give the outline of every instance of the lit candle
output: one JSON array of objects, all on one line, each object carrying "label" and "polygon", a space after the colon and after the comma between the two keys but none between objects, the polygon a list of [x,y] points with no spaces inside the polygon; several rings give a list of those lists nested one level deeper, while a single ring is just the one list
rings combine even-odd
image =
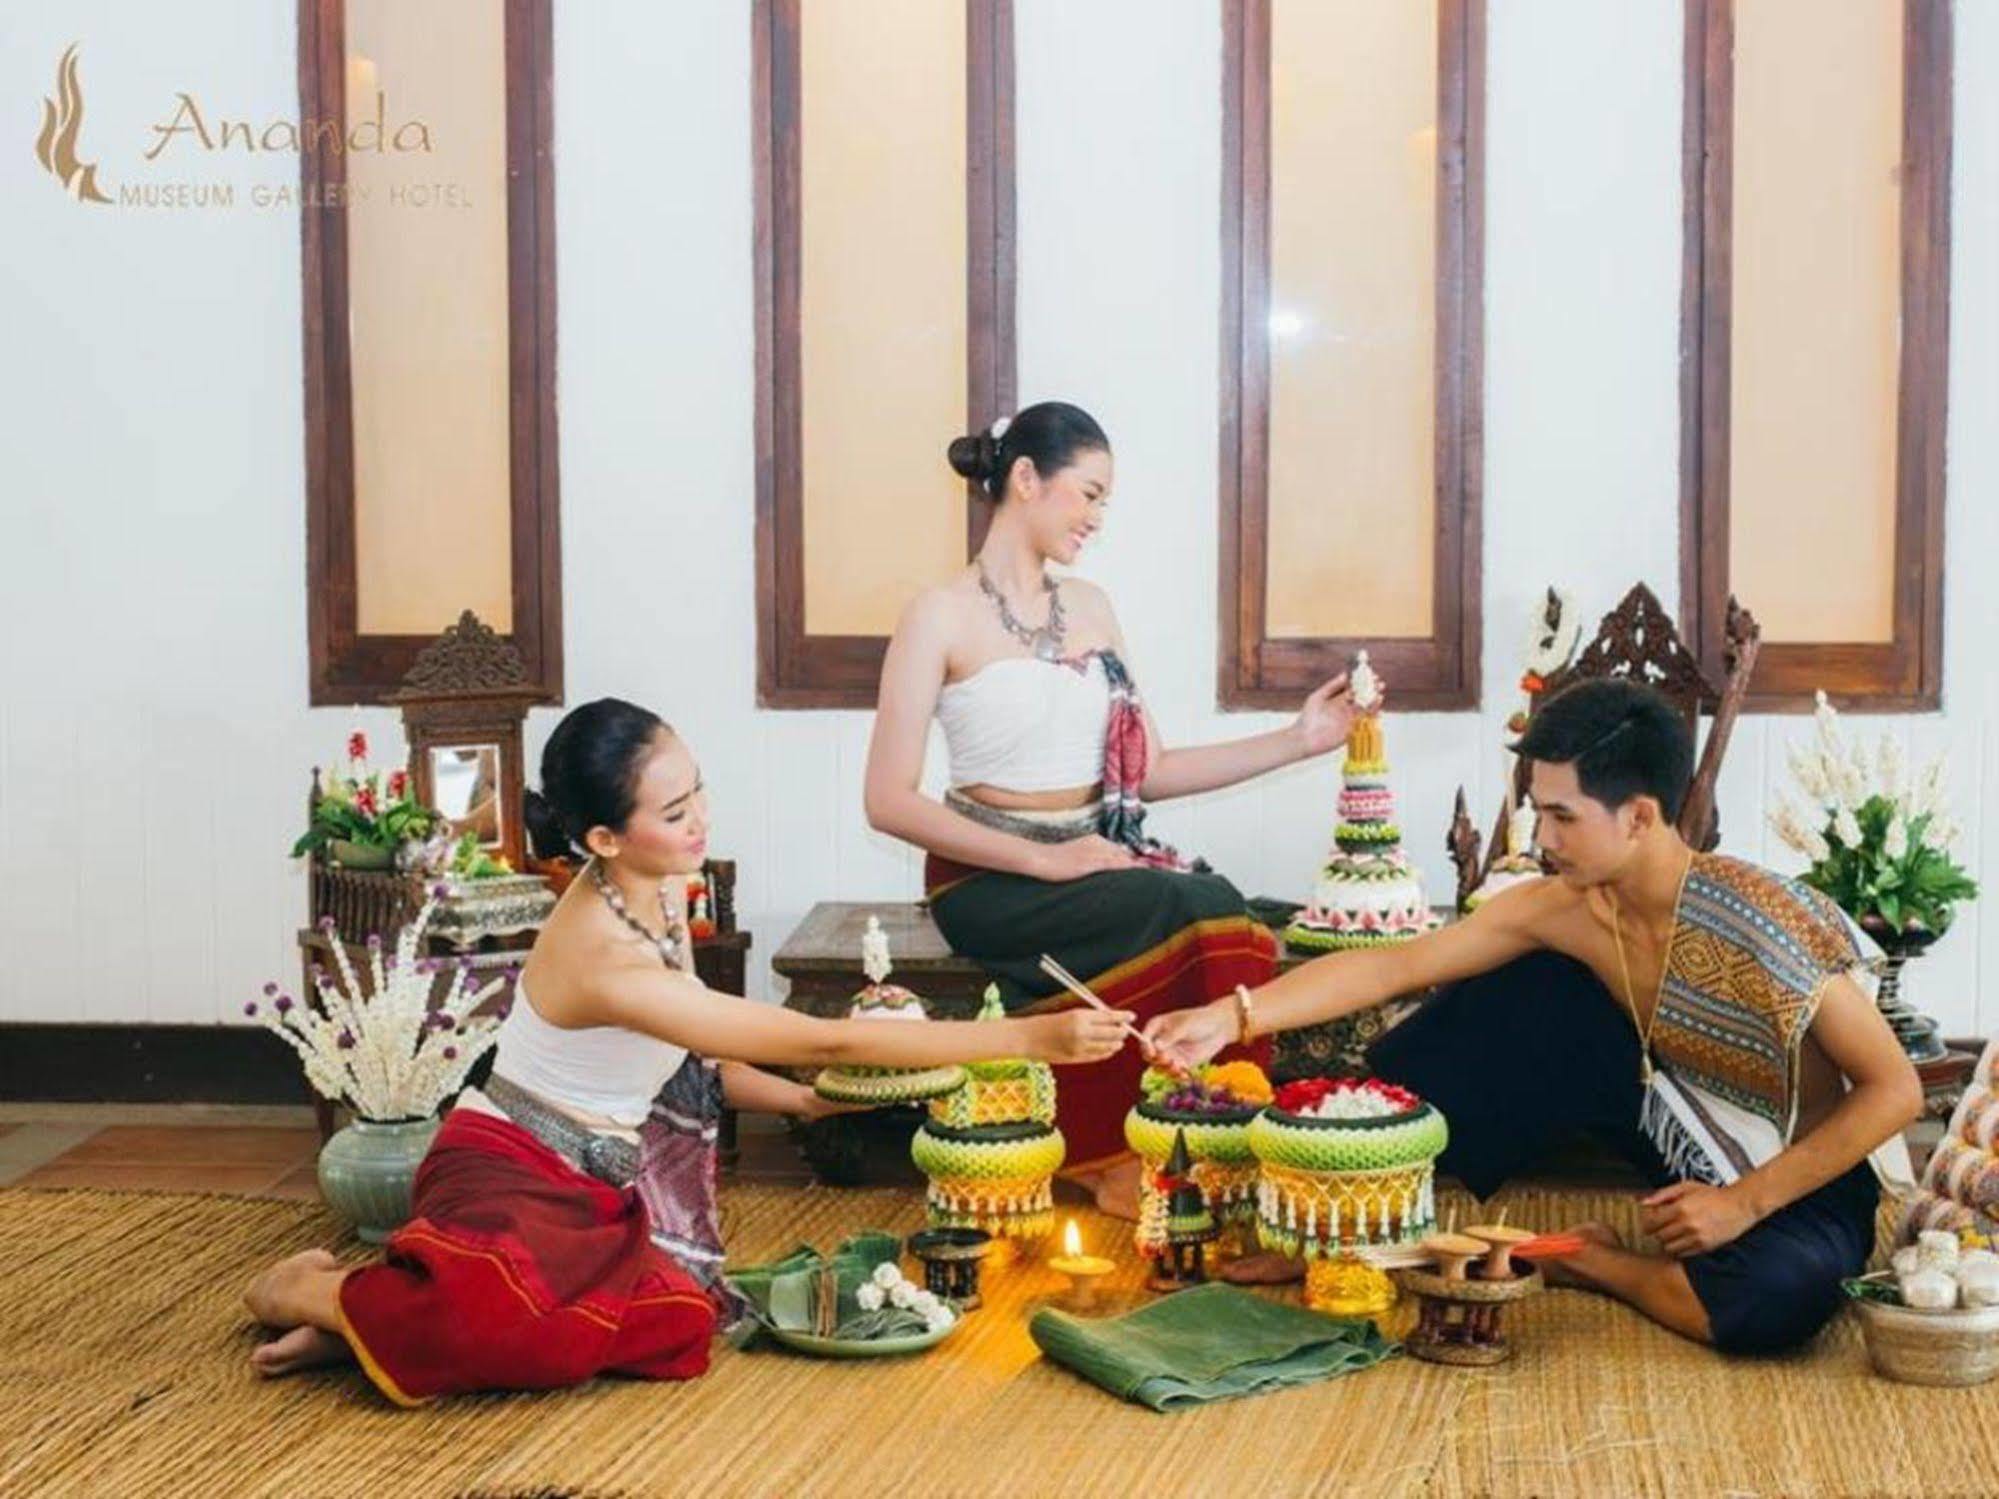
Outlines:
[{"label": "lit candle", "polygon": [[1076,1222],[1072,1217],[1066,1224],[1063,1241],[1064,1254],[1050,1259],[1050,1268],[1067,1277],[1070,1283],[1069,1300],[1073,1308],[1082,1309],[1094,1304],[1097,1282],[1115,1267],[1109,1258],[1082,1254],[1080,1232]]}]

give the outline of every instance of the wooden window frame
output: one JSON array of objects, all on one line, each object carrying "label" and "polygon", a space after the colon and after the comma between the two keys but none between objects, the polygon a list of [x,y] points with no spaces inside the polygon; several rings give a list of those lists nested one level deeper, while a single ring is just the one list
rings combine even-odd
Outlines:
[{"label": "wooden window frame", "polygon": [[1268,303],[1270,235],[1270,0],[1224,0],[1222,294],[1220,425],[1220,568],[1218,701],[1224,709],[1288,708],[1366,648],[1403,709],[1472,708],[1479,703],[1481,659],[1481,558],[1485,0],[1439,0],[1435,430],[1434,588],[1431,635],[1422,639],[1270,639],[1266,634],[1270,379],[1267,317],[1247,313]]},{"label": "wooden window frame", "polygon": [[[800,53],[799,0],[756,0],[753,9],[753,109],[755,186],[756,378],[756,551],[759,706],[788,709],[873,707],[887,641],[884,635],[809,635],[805,625],[802,470]],[[1012,0],[964,0],[967,20],[967,268],[969,357],[966,430],[980,430],[1011,409],[1015,398],[1015,310],[1014,61]],[[990,508],[973,485],[966,486],[966,558],[983,542]],[[938,434],[939,464],[945,443],[955,434]]]},{"label": "wooden window frame", "polygon": [[[1901,347],[1899,356],[1893,640],[1885,644],[1763,642],[1745,707],[1753,711],[1808,711],[1821,687],[1843,708],[1866,711],[1935,710],[1941,704],[1949,290],[1952,45],[1950,0],[1904,0],[1903,168],[1901,182]],[[1681,628],[1711,677],[1722,677],[1728,604],[1734,0],[1686,0],[1682,329]]]},{"label": "wooden window frame", "polygon": [[[557,427],[553,147],[552,0],[504,0],[508,259],[511,554],[513,628],[510,636],[533,685],[547,701],[560,701],[563,690]],[[367,634],[359,632],[346,209],[338,203],[347,179],[345,154],[317,148],[318,132],[308,132],[301,154],[309,700],[312,706],[383,702],[437,635]],[[297,0],[301,111],[311,119],[345,118],[344,0]]]}]

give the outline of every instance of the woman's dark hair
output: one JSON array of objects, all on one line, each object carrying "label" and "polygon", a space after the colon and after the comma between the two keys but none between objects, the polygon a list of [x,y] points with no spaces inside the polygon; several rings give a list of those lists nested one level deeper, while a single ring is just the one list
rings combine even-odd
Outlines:
[{"label": "woman's dark hair", "polygon": [[1515,751],[1525,759],[1553,763],[1573,763],[1582,793],[1614,811],[1637,795],[1655,797],[1669,823],[1677,821],[1692,775],[1693,748],[1690,727],[1669,699],[1653,688],[1621,677],[1585,680],[1560,691],[1534,711]]},{"label": "woman's dark hair", "polygon": [[535,856],[542,859],[566,857],[578,852],[583,836],[594,826],[622,829],[634,811],[638,781],[653,743],[669,727],[653,712],[617,698],[603,698],[576,707],[562,719],[544,746],[540,767],[541,791],[528,790],[525,795],[525,821]]},{"label": "woman's dark hair", "polygon": [[997,440],[989,432],[954,438],[947,451],[948,463],[959,475],[980,485],[988,498],[996,502],[1004,498],[1007,477],[1020,457],[1030,458],[1038,475],[1046,480],[1071,464],[1079,452],[1110,451],[1110,442],[1098,422],[1081,408],[1065,402],[1049,401],[1034,404],[1015,414]]}]

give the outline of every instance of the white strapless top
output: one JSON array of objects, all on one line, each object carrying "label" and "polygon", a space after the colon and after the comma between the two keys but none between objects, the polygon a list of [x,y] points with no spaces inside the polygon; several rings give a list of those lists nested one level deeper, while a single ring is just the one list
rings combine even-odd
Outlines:
[{"label": "white strapless top", "polygon": [[552,1025],[537,1014],[523,984],[517,986],[514,1003],[499,1028],[493,1073],[570,1112],[607,1118],[626,1128],[635,1129],[645,1121],[655,1096],[688,1055],[682,1047],[618,1026],[567,1028]]},{"label": "white strapless top", "polygon": [[948,746],[951,784],[956,787],[978,784],[1023,793],[1094,786],[1102,780],[1110,687],[1101,657],[1093,653],[1079,665],[1025,657],[1003,657],[941,690],[935,711]]}]

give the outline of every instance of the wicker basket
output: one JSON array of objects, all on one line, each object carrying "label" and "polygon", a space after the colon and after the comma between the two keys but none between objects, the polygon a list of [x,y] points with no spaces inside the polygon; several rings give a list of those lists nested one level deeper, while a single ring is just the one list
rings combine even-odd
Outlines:
[{"label": "wicker basket", "polygon": [[[1853,1305],[1861,1320],[1866,1349],[1875,1370],[1884,1377],[1901,1382],[1935,1386],[1971,1386],[1989,1381],[1999,1372],[1999,1307],[1943,1310],[1918,1309],[1858,1298]],[[1882,1273],[1864,1279],[1886,1279]]]}]

